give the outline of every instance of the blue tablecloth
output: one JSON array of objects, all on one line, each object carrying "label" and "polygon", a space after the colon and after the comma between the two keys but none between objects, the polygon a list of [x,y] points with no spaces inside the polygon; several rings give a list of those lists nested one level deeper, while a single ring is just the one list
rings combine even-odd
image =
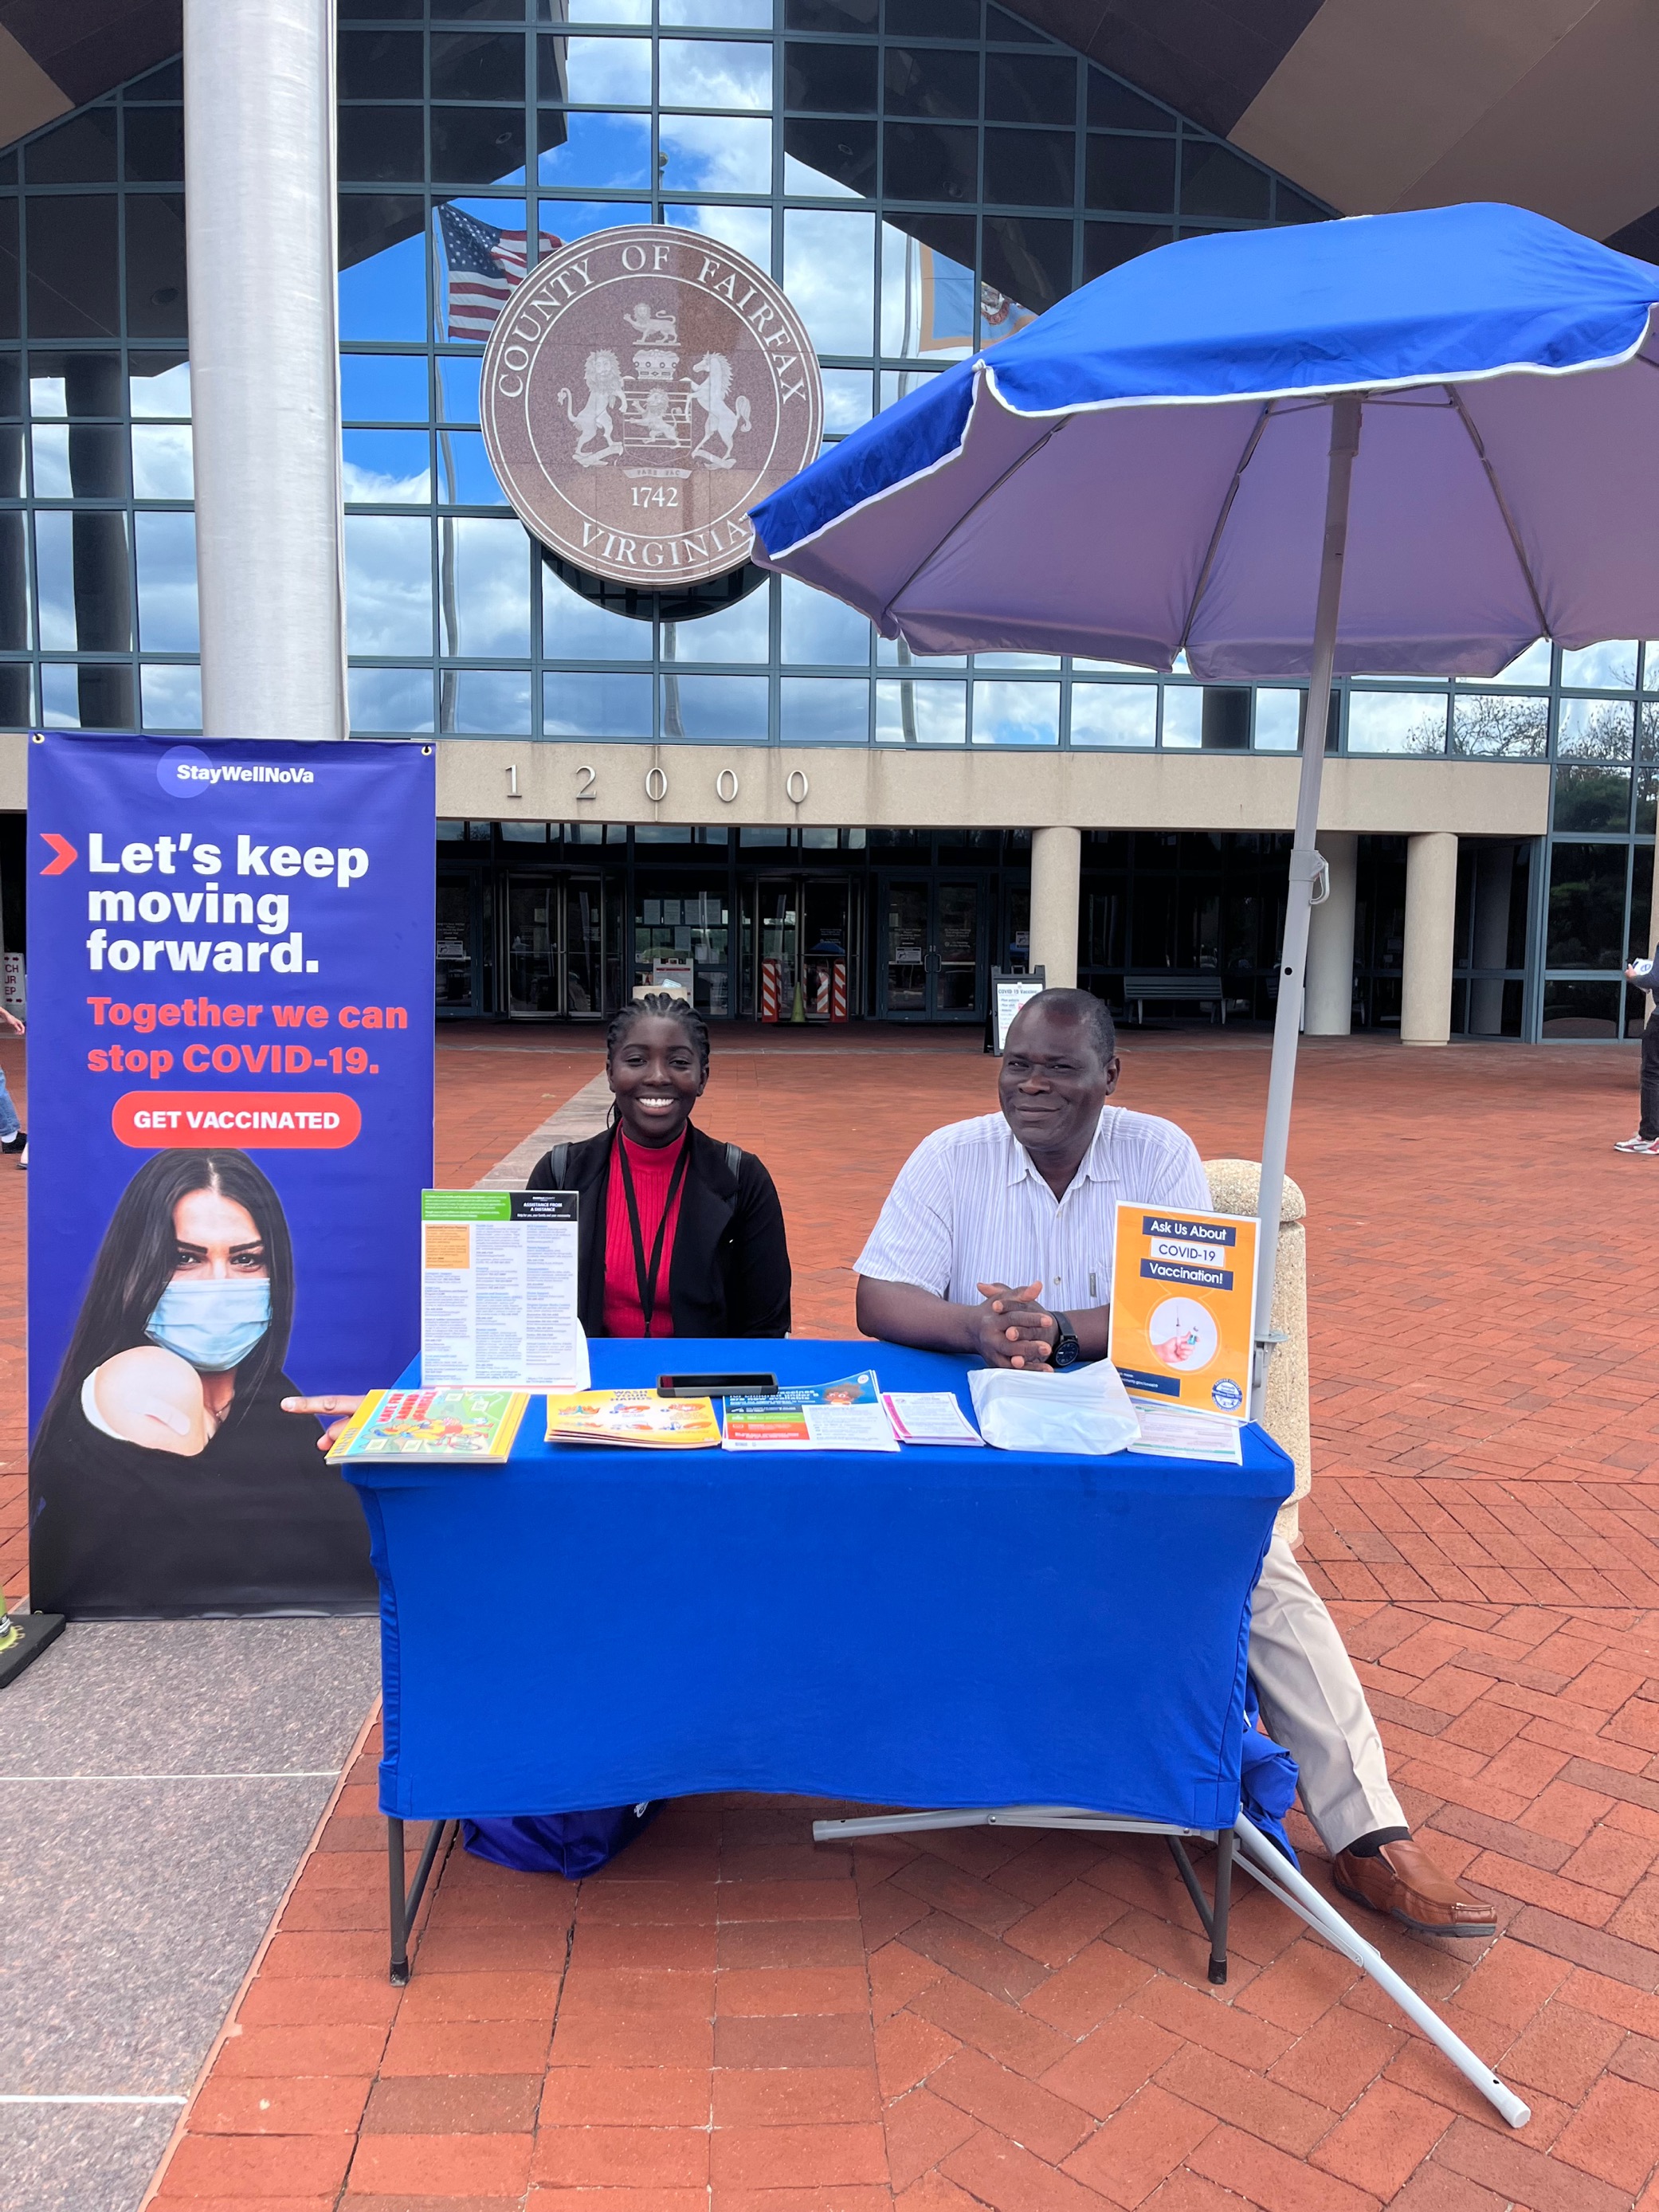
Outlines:
[{"label": "blue tablecloth", "polygon": [[[690,1452],[547,1445],[536,1397],[507,1465],[482,1471],[352,1462],[381,1583],[385,1733],[380,1806],[404,1819],[545,1813],[726,1790],[794,1793],[917,1808],[1055,1802],[1199,1827],[1230,1826],[1237,1815],[1249,1599],[1277,1508],[1292,1487],[1290,1458],[1257,1428],[1247,1430],[1242,1468],[1122,1454],[1095,1458],[909,1445],[896,1455]],[[954,1389],[971,1418],[965,1359],[860,1341],[641,1342],[593,1341],[595,1387],[653,1382],[660,1370],[773,1369],[783,1382],[819,1382],[873,1366],[884,1389]]]}]

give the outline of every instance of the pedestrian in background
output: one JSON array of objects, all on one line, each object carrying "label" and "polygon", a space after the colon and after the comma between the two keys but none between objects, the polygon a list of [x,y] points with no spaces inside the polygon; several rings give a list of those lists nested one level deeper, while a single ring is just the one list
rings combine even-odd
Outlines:
[{"label": "pedestrian in background", "polygon": [[[1639,1083],[1640,1119],[1637,1134],[1615,1145],[1615,1150],[1626,1153],[1659,1154],[1659,1000],[1650,995],[1649,1015],[1643,1031]],[[1650,994],[1659,992],[1659,959],[1634,960],[1625,968],[1626,981]]]},{"label": "pedestrian in background", "polygon": [[[27,1139],[6,1083],[3,1069],[0,1069],[0,1152],[15,1157],[18,1167],[27,1168]],[[0,1028],[8,1033],[21,1036],[25,1030],[24,1021],[3,1007],[0,1007]]]}]

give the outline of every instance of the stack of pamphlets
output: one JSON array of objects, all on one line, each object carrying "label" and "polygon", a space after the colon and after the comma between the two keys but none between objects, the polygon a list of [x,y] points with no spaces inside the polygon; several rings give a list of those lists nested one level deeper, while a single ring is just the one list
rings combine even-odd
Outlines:
[{"label": "stack of pamphlets", "polygon": [[1140,1427],[1140,1437],[1129,1449],[1151,1455],[1242,1465],[1242,1425],[1237,1419],[1197,1408],[1138,1399],[1134,1408]]},{"label": "stack of pamphlets", "polygon": [[707,1398],[664,1399],[650,1388],[548,1394],[545,1435],[549,1442],[679,1449],[719,1447],[722,1438],[712,1401]]},{"label": "stack of pamphlets", "polygon": [[524,1390],[454,1388],[423,1388],[374,1391],[368,1395],[327,1455],[331,1463],[349,1459],[410,1460],[436,1462],[501,1463],[507,1459],[529,1398]]},{"label": "stack of pamphlets", "polygon": [[825,1384],[787,1387],[770,1395],[727,1397],[726,1404],[725,1447],[735,1450],[806,1450],[897,1451],[899,1444],[883,1407],[874,1371],[866,1371]]},{"label": "stack of pamphlets", "polygon": [[982,1446],[985,1441],[964,1414],[954,1392],[882,1392],[880,1401],[901,1443]]}]

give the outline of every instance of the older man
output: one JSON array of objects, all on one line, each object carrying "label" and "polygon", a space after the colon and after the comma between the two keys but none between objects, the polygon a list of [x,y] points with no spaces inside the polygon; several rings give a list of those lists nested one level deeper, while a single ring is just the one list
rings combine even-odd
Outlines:
[{"label": "older man", "polygon": [[[1115,1211],[1119,1200],[1178,1211],[1209,1211],[1208,1184],[1192,1141],[1170,1121],[1107,1105],[1121,1072],[1111,1018],[1104,1004],[1084,991],[1048,990],[1026,1004],[1010,1030],[1000,1077],[1000,1112],[947,1126],[925,1139],[902,1169],[858,1263],[858,1323],[867,1334],[906,1345],[980,1355],[992,1364],[1059,1369],[1106,1356]],[[1334,1624],[1281,1535],[1270,1543],[1254,1598],[1249,1661],[1267,1728],[1297,1759],[1304,1804],[1334,1860],[1334,1877],[1344,1893],[1425,1933],[1486,1937],[1496,1932],[1492,1911],[1437,1868],[1411,1833],[1389,1784],[1380,1736]]]}]

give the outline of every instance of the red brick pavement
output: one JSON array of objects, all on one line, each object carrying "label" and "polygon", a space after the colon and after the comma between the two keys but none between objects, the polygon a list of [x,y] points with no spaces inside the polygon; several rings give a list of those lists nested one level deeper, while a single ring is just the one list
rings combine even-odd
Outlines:
[{"label": "red brick pavement", "polygon": [[[1631,1126],[1633,1054],[1606,1048],[1406,1052],[1360,1040],[1306,1051],[1291,1164],[1309,1194],[1316,1468],[1306,1552],[1363,1666],[1403,1795],[1439,1855],[1496,1900],[1502,1932],[1486,1948],[1418,1940],[1371,1921],[1366,1932],[1532,2103],[1532,2124],[1511,2134],[1365,1981],[1257,1892],[1239,1899],[1229,1987],[1208,1989],[1200,1937],[1172,1869],[1151,1844],[983,1832],[815,1850],[805,1803],[712,1798],[676,1804],[613,1868],[574,1888],[451,1855],[423,1921],[410,1989],[387,1987],[372,1741],[350,1773],[198,2098],[155,2201],[167,2212],[1363,2212],[1386,2202],[1410,2212],[1659,2212],[1659,1532],[1653,1350],[1659,1166],[1607,1149]],[[990,1103],[990,1070],[969,1039],[854,1034],[836,1041],[735,1030],[720,1039],[704,1123],[761,1152],[777,1175],[791,1226],[803,1329],[850,1333],[851,1261],[896,1164],[927,1127]],[[473,1030],[441,1046],[444,1171],[471,1179],[598,1065],[568,1038]],[[1124,1102],[1179,1115],[1209,1153],[1255,1152],[1267,1063],[1259,1042],[1170,1037],[1130,1044]]]}]

